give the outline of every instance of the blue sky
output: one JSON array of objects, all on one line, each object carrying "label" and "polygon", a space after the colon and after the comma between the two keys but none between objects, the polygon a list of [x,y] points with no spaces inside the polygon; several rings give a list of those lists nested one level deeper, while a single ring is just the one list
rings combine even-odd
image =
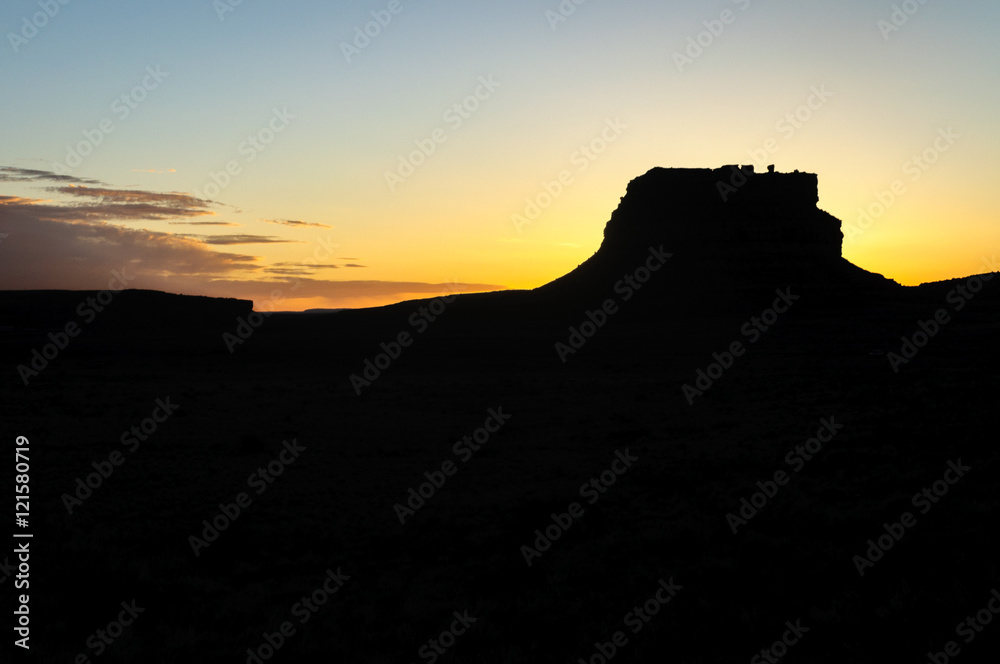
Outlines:
[{"label": "blue sky", "polygon": [[[1000,6],[984,2],[951,2],[901,3],[737,0],[668,3],[585,1],[557,24],[560,2],[467,3],[400,0],[389,23],[348,63],[341,47],[391,2],[322,3],[245,0],[219,16],[220,1],[53,3],[59,9],[27,42],[12,37],[41,10],[39,2],[7,1],[0,10],[0,82],[7,93],[0,133],[0,167],[50,171],[107,119],[114,127],[69,175],[103,184],[107,203],[120,191],[200,194],[213,202],[206,212],[176,218],[233,225],[186,227],[168,219],[87,218],[86,223],[111,224],[147,248],[124,257],[109,242],[105,254],[86,253],[86,260],[101,262],[77,278],[60,268],[66,288],[93,278],[119,261],[133,261],[143,286],[252,297],[281,276],[267,268],[298,263],[311,285],[292,306],[353,306],[401,299],[455,282],[474,289],[537,286],[573,268],[597,249],[605,223],[629,180],[656,166],[712,166],[750,162],[750,153],[774,139],[777,170],[807,170],[820,174],[820,206],[849,224],[897,179],[906,180],[906,192],[864,233],[844,241],[847,258],[908,284],[971,273],[1000,240],[991,174],[1000,154],[994,111],[1000,101]],[[156,242],[214,252],[234,252],[253,260],[216,259],[225,270],[189,272],[152,260]],[[53,190],[54,181],[8,177],[0,194],[18,198],[18,205],[73,205],[80,193]],[[574,181],[529,228],[516,229],[511,219],[564,169],[574,170]],[[614,118],[628,127],[583,172],[571,166],[572,155]],[[447,138],[394,190],[385,175],[441,127]],[[961,136],[915,181],[903,172],[907,160],[932,148],[940,130]],[[475,93],[481,76],[499,84],[456,129],[443,120],[448,109]],[[332,237],[350,260],[316,271],[301,264],[316,242]],[[777,124],[823,86],[832,93],[790,137]],[[288,121],[251,162],[242,144],[268,127],[277,112]],[[223,189],[205,188],[234,160],[240,170]],[[353,281],[379,282],[378,295],[351,295]],[[28,233],[23,239],[36,263],[47,254]],[[241,235],[241,244],[207,244],[213,234]],[[8,287],[49,281],[23,272]],[[138,89],[150,70],[164,73],[151,89]],[[679,70],[675,54],[696,55]],[[123,94],[135,106],[122,118]],[[703,41],[702,53],[690,49],[689,39]],[[274,219],[303,221],[299,226],[275,224]]]}]

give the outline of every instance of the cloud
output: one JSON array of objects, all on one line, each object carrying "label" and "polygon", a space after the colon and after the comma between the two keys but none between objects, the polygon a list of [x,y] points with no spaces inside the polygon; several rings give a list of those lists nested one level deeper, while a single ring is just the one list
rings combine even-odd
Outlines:
[{"label": "cloud", "polygon": [[0,196],[0,204],[30,204],[34,215],[44,219],[72,221],[154,221],[217,215],[211,208],[212,202],[199,199],[185,193],[159,193],[137,190],[120,190],[101,187],[97,188],[77,185],[69,185],[62,187],[47,187],[46,190],[84,200],[67,205],[55,203],[51,200],[29,199],[13,196]]},{"label": "cloud", "polygon": [[269,274],[276,274],[290,276],[309,276],[317,273],[317,271],[330,269],[335,270],[345,267],[366,267],[355,263],[345,263],[341,264],[333,263],[302,263],[283,261],[278,263],[274,263],[265,268],[263,271]]},{"label": "cloud", "polygon": [[157,174],[176,173],[176,169],[159,170],[155,169],[132,169],[132,172],[149,173]]},{"label": "cloud", "polygon": [[316,269],[344,267],[336,264],[319,264],[309,263],[287,262],[279,262],[273,264],[274,266],[291,267],[311,268]]},{"label": "cloud", "polygon": [[133,203],[137,202],[150,203],[159,203],[174,207],[207,207],[210,202],[195,197],[187,193],[171,192],[165,193],[140,190],[132,190],[114,189],[106,187],[92,187],[81,185],[69,185],[64,187],[51,187],[50,190],[79,197],[97,198],[106,203]]},{"label": "cloud", "polygon": [[32,199],[16,196],[0,195],[0,205],[10,205],[15,206],[25,204],[25,205],[40,202],[36,199]]},{"label": "cloud", "polygon": [[0,182],[27,182],[31,183],[46,182],[59,182],[83,184],[91,184],[102,185],[100,181],[66,175],[57,174],[51,171],[10,167],[0,167]]},{"label": "cloud", "polygon": [[[326,258],[323,263],[287,262],[263,265],[259,256],[224,252],[211,245],[296,241],[271,236],[243,235],[196,236],[154,231],[111,223],[105,219],[130,220],[129,211],[156,219],[179,215],[211,214],[208,203],[185,194],[119,190],[100,187],[65,187],[56,190],[84,203],[66,205],[11,195],[0,196],[0,289],[53,289],[94,290],[107,288],[113,270],[133,276],[127,287],[185,294],[251,299],[259,306],[272,299],[276,291],[284,293],[277,309],[346,308],[383,305],[402,300],[434,297],[455,292],[476,292],[504,290],[502,285],[467,283],[444,284],[367,280],[333,281],[309,276],[320,270],[362,266],[353,258]],[[228,222],[185,220],[184,224],[223,224]]]},{"label": "cloud", "polygon": [[3,197],[0,201],[0,233],[8,234],[2,248],[3,256],[0,260],[0,289],[105,289],[112,270],[126,267],[139,278],[129,287],[155,287],[170,291],[172,280],[179,277],[196,278],[200,280],[231,276],[235,271],[259,270],[256,256],[218,252],[199,242],[172,234],[124,227],[106,223],[54,218],[49,214],[52,207],[13,197]]},{"label": "cloud", "polygon": [[279,219],[264,219],[263,221],[269,223],[295,227],[309,227],[328,228],[332,228],[332,226],[319,223],[295,220]]},{"label": "cloud", "polygon": [[269,236],[246,234],[210,235],[201,235],[189,234],[182,237],[194,238],[198,239],[207,244],[218,245],[253,244],[276,243],[297,243],[301,241],[287,239],[274,236]]},{"label": "cloud", "polygon": [[277,262],[263,269],[264,273],[287,276],[309,276],[315,274],[318,270],[325,269],[338,269],[344,267],[365,267],[365,266],[353,264],[346,264],[340,265],[331,263],[323,264],[288,262]]},{"label": "cloud", "polygon": [[240,227],[240,224],[232,222],[214,221],[170,221],[167,225],[181,225],[206,226]]}]

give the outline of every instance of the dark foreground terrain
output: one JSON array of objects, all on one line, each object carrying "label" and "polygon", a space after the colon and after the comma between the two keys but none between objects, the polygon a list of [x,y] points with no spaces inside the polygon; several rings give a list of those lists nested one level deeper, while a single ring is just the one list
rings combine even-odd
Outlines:
[{"label": "dark foreground terrain", "polygon": [[[836,258],[791,263],[764,256],[742,264],[742,277],[705,268],[712,260],[686,261],[684,243],[627,298],[615,283],[646,265],[647,236],[600,269],[598,254],[572,278],[529,292],[465,296],[342,313],[252,315],[247,302],[197,300],[131,291],[123,292],[89,323],[75,309],[93,293],[6,293],[0,296],[3,432],[11,461],[17,435],[30,440],[30,527],[30,560],[31,655],[43,662],[747,662],[994,662],[1000,639],[997,553],[1000,467],[995,415],[1000,387],[1000,280],[991,274],[909,289],[883,281]],[[27,384],[18,369],[72,320],[82,328]],[[15,594],[16,571],[0,583],[6,598]],[[10,599],[5,604],[5,633],[12,639]],[[14,486],[14,464],[8,463],[4,486]]]}]

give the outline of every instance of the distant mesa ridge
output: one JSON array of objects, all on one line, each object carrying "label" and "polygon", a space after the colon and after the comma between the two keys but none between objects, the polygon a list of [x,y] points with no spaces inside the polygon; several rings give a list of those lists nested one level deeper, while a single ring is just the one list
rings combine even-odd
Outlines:
[{"label": "distant mesa ridge", "polygon": [[130,289],[118,292],[106,291],[35,290],[11,291],[0,291],[0,329],[13,325],[21,327],[63,328],[67,322],[75,322],[84,326],[161,329],[162,330],[193,325],[206,326],[230,325],[238,316],[246,316],[251,312],[253,303],[247,300],[176,294],[150,290]]}]

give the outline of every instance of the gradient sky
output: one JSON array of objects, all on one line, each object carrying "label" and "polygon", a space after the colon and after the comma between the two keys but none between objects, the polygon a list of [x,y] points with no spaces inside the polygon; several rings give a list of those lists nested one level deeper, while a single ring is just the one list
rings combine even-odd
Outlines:
[{"label": "gradient sky", "polygon": [[[199,0],[5,1],[0,8],[0,87],[4,92],[0,150],[0,288],[105,288],[112,269],[131,269],[130,287],[251,298],[260,309],[274,289],[282,291],[278,309],[366,306],[450,292],[536,287],[573,269],[598,249],[604,227],[630,180],[654,167],[711,167],[739,163],[819,173],[820,207],[845,222],[844,255],[854,263],[908,285],[983,272],[1000,239],[996,177],[1000,156],[1000,5],[991,1],[913,2],[781,0],[521,2],[363,1],[356,2]],[[529,225],[513,222],[564,170],[570,182]],[[436,147],[411,174],[391,186],[387,178],[419,142]],[[392,19],[362,49],[344,54],[374,13]],[[211,185],[231,161],[238,171],[223,188]],[[77,165],[68,149],[99,140]],[[877,212],[865,229],[859,226],[859,208]],[[478,91],[462,116],[450,109]],[[601,154],[579,152],[593,143]]]}]

